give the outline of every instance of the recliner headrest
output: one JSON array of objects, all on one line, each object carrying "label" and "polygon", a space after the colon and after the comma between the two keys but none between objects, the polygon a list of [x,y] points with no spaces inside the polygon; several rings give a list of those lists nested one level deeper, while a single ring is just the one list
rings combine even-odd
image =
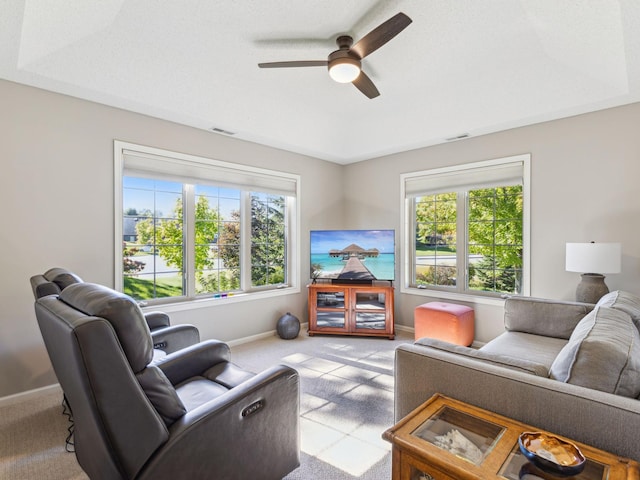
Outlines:
[{"label": "recliner headrest", "polygon": [[136,373],[142,370],[151,362],[153,355],[153,344],[148,326],[141,310],[137,303],[129,296],[101,285],[89,283],[75,283],[62,290],[59,298],[65,303],[87,315],[104,318],[111,323],[132,369]]},{"label": "recliner headrest", "polygon": [[63,290],[70,285],[78,283],[82,283],[83,281],[79,276],[72,272],[66,269],[58,267],[55,267],[48,270],[43,274],[44,278],[51,282],[55,283],[61,289],[59,290]]}]

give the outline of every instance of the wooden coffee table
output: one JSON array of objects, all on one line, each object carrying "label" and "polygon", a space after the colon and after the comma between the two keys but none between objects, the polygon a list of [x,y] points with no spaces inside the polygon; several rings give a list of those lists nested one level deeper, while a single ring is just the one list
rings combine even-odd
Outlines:
[{"label": "wooden coffee table", "polygon": [[[450,398],[437,394],[385,432],[382,437],[392,443],[392,480],[464,480],[468,479],[547,480],[560,478],[543,472],[530,463],[519,450],[518,437],[524,431],[542,431],[533,427]],[[640,480],[640,466],[637,462],[617,456],[565,438],[578,446],[588,460],[582,474],[569,479],[590,480]]]}]

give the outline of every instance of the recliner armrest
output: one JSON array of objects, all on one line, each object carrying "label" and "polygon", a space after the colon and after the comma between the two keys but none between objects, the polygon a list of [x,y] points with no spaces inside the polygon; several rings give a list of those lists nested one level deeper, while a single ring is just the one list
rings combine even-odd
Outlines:
[{"label": "recliner armrest", "polygon": [[162,370],[172,384],[176,385],[189,378],[196,376],[200,376],[206,371],[215,365],[222,362],[228,362],[230,359],[230,348],[226,343],[216,340],[207,340],[172,353],[158,360],[155,365]]},{"label": "recliner armrest", "polygon": [[170,319],[169,315],[163,312],[157,311],[145,312],[144,315],[145,319],[151,331],[152,331],[158,328],[170,326]]},{"label": "recliner armrest", "polygon": [[[169,439],[157,452],[147,465],[143,479],[162,478],[258,478],[266,480],[279,480],[300,464],[299,403],[299,377],[297,371],[282,364],[265,370],[240,385],[188,412],[169,428]],[[222,456],[211,452],[225,452]],[[211,435],[212,428],[217,432]]]},{"label": "recliner armrest", "polygon": [[194,326],[186,324],[162,327],[151,330],[151,335],[153,342],[155,348],[163,351],[168,354],[170,354],[200,342],[199,330]]}]

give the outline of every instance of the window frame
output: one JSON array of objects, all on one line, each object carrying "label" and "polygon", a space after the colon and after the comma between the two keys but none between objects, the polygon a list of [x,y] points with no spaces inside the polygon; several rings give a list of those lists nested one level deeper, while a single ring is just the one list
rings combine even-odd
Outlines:
[{"label": "window frame", "polygon": [[[458,205],[464,204],[464,210],[458,211],[457,222],[457,249],[456,264],[459,272],[463,272],[465,279],[453,288],[418,285],[412,284],[415,266],[415,220],[414,199],[407,191],[407,183],[425,178],[437,176],[441,177],[449,175],[454,178],[470,174],[474,171],[499,167],[508,167],[520,164],[522,169],[523,209],[523,239],[522,296],[530,296],[530,190],[530,154],[521,154],[512,156],[439,168],[401,174],[400,179],[401,220],[400,239],[402,248],[400,266],[400,289],[401,293],[432,297],[498,305],[502,304],[505,294],[497,292],[486,292],[468,289],[467,284],[468,269],[466,252],[468,218],[467,199],[458,200]],[[476,187],[466,188],[465,190],[486,188],[480,184]],[[458,187],[452,187],[450,191],[458,191]]]},{"label": "window frame", "polygon": [[[184,217],[184,225],[186,229],[186,256],[192,258],[186,260],[186,295],[177,297],[168,297],[145,300],[139,303],[143,305],[162,305],[164,310],[168,312],[277,296],[300,293],[300,250],[299,246],[300,232],[300,175],[239,164],[188,154],[135,144],[114,139],[114,288],[122,292],[124,285],[122,244],[123,238],[123,176],[125,176],[125,155],[132,152],[143,157],[160,157],[184,164],[192,164],[199,169],[210,167],[212,171],[231,172],[240,176],[273,179],[295,185],[295,193],[285,196],[287,215],[285,221],[287,236],[286,258],[287,266],[286,277],[287,283],[274,286],[261,286],[251,287],[251,258],[245,254],[251,250],[250,230],[251,220],[250,215],[241,215],[241,248],[244,258],[241,270],[241,276],[249,278],[248,288],[232,295],[224,296],[212,294],[195,295],[195,286],[192,246],[194,240],[188,225],[195,219]],[[241,192],[241,208],[244,209],[244,199],[250,197],[251,188],[242,187]],[[270,193],[257,187],[253,191],[263,193]],[[182,187],[193,188],[191,183],[185,182]]]}]

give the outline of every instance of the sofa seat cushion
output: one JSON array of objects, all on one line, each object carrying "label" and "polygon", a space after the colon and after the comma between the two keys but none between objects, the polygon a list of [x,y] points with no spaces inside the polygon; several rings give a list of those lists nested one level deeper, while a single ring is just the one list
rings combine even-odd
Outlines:
[{"label": "sofa seat cushion", "polygon": [[529,360],[523,359],[521,355],[516,357],[493,353],[486,352],[482,350],[471,348],[450,343],[442,340],[424,337],[415,342],[416,345],[420,345],[452,353],[495,365],[547,378],[549,370],[546,366]]},{"label": "sofa seat cushion", "polygon": [[523,358],[529,361],[544,365],[548,371],[559,353],[567,344],[567,340],[559,338],[547,337],[521,332],[506,331],[480,348],[481,351],[488,353],[497,354],[518,358]]},{"label": "sofa seat cushion", "polygon": [[636,327],[640,332],[640,297],[639,297],[628,292],[620,291],[614,291],[605,295],[598,301],[597,306],[607,307],[622,311],[628,314]]},{"label": "sofa seat cushion", "polygon": [[567,344],[559,354],[550,369],[550,377],[560,381],[619,395],[635,398],[640,394],[640,334],[633,323],[630,316],[619,310],[598,306],[578,324]]}]

